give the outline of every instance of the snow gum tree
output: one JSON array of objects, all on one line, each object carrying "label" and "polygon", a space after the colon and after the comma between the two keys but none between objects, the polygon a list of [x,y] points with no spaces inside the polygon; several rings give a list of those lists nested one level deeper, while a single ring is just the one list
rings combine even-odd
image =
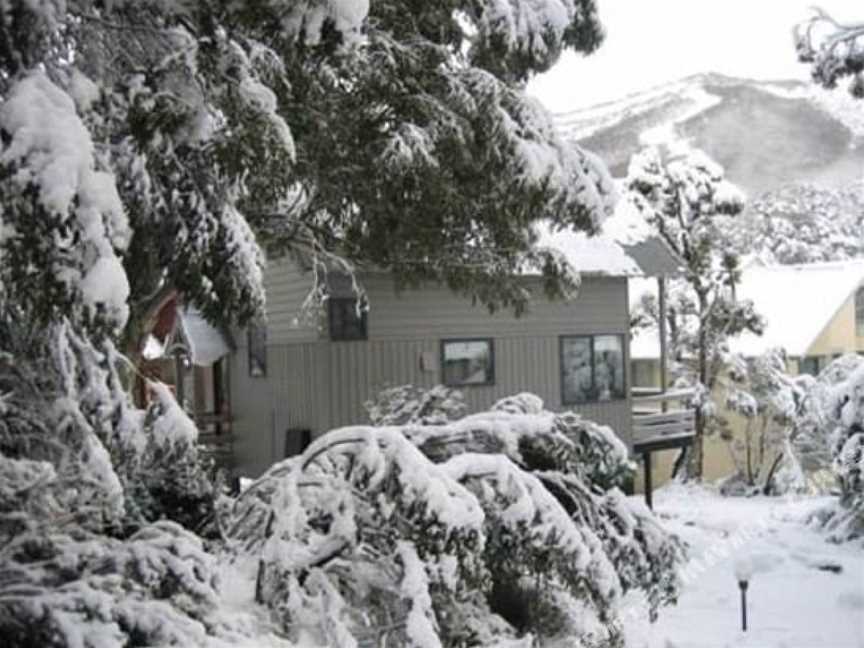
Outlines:
[{"label": "snow gum tree", "polygon": [[684,272],[679,284],[672,291],[669,331],[676,344],[673,354],[677,362],[674,369],[679,386],[695,386],[696,436],[689,458],[689,474],[698,479],[702,474],[704,437],[709,431],[715,410],[711,395],[728,354],[727,338],[746,330],[761,331],[761,322],[750,302],[737,302],[733,289],[739,274],[738,257],[725,246],[719,223],[721,218],[738,215],[743,208],[744,198],[740,191],[724,179],[723,169],[702,154],[695,152],[665,159],[657,149],[648,149],[632,157],[626,182],[627,196],[681,262]]}]

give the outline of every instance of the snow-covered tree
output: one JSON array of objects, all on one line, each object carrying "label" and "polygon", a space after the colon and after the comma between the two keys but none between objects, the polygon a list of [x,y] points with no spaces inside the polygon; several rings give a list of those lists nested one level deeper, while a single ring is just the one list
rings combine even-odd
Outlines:
[{"label": "snow-covered tree", "polygon": [[[725,245],[719,222],[721,218],[740,214],[744,200],[740,191],[724,178],[723,169],[697,150],[665,160],[658,150],[650,148],[632,157],[626,181],[627,196],[683,265],[683,276],[670,288],[669,330],[675,343],[673,371],[677,385],[695,387],[696,436],[689,457],[689,475],[698,478],[702,476],[704,435],[709,431],[715,409],[712,397],[720,372],[728,360],[727,338],[745,331],[761,332],[762,323],[749,301],[737,301],[734,288],[740,272],[738,256]],[[655,303],[649,301],[644,304],[646,316],[660,317]]]},{"label": "snow-covered tree", "polygon": [[[4,134],[12,140],[3,155],[4,201],[23,205],[6,211],[3,244],[17,289],[49,310],[68,307],[67,290],[82,290],[104,310],[128,308],[124,351],[133,352],[149,316],[168,291],[176,290],[210,319],[241,323],[260,314],[264,299],[261,283],[262,244],[351,272],[358,262],[392,270],[403,284],[435,278],[491,306],[524,307],[528,296],[513,279],[516,270],[531,264],[546,275],[548,292],[561,295],[575,285],[562,257],[536,248],[533,221],[547,217],[562,226],[593,230],[611,204],[612,188],[602,164],[587,153],[561,142],[543,108],[521,92],[522,80],[549,67],[565,48],[591,53],[603,40],[593,0],[497,3],[457,1],[406,6],[390,1],[273,3],[161,2],[78,2],[14,2],[4,5],[0,29]],[[52,236],[89,246],[82,259],[56,257],[44,247]],[[45,182],[54,183],[51,195],[34,198]],[[39,222],[39,245],[28,245]],[[32,174],[18,173],[32,163]]]},{"label": "snow-covered tree", "polygon": [[796,470],[795,457],[789,444],[790,437],[800,416],[807,381],[789,375],[786,368],[787,358],[782,349],[771,349],[754,358],[734,357],[721,376],[721,388],[725,394],[725,409],[738,415],[744,420],[743,438],[738,438],[728,430],[726,436],[738,473],[731,480],[743,482],[747,489],[768,493],[785,492],[792,484],[777,484],[778,470],[782,476]]},{"label": "snow-covered tree", "polygon": [[864,360],[856,354],[848,354],[835,360],[810,382],[803,401],[803,412],[797,423],[792,439],[792,444],[803,471],[813,483],[818,484],[819,473],[825,470],[832,471],[840,488],[841,496],[840,506],[828,517],[827,524],[835,538],[842,539],[864,536],[864,422]]},{"label": "snow-covered tree", "polygon": [[741,217],[729,219],[721,225],[731,246],[740,256],[756,259],[765,264],[793,264],[852,259],[864,256],[864,183],[859,182],[845,187],[831,188],[808,185],[790,185],[766,193],[749,202]]},{"label": "snow-covered tree", "polygon": [[840,23],[819,7],[813,9],[813,15],[807,20],[795,26],[793,35],[796,48],[800,62],[811,64],[811,74],[815,82],[827,88],[834,88],[841,79],[851,77],[849,91],[855,98],[864,98],[864,23]]},{"label": "snow-covered tree", "polygon": [[502,401],[490,411],[445,424],[342,428],[317,439],[302,456],[279,463],[240,496],[227,529],[240,555],[262,556],[258,569],[258,599],[272,608],[291,637],[327,645],[482,646],[531,646],[533,638],[558,645],[621,645],[616,604],[628,590],[642,590],[652,612],[676,598],[680,544],[662,530],[648,510],[595,480],[593,457],[602,457],[608,474],[632,469],[626,449],[608,428],[591,427],[574,415],[546,412],[539,397],[525,394]]}]

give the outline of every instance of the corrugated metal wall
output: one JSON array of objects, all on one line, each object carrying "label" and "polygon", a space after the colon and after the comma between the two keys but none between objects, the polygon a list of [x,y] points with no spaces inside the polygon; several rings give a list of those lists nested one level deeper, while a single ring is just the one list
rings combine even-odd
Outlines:
[{"label": "corrugated metal wall", "polygon": [[[285,454],[285,431],[290,428],[309,428],[317,435],[335,427],[366,422],[363,403],[388,386],[404,384],[431,386],[440,382],[439,352],[442,338],[487,337],[494,338],[495,385],[462,388],[471,411],[486,409],[497,399],[524,391],[536,393],[550,409],[561,409],[559,335],[586,333],[628,333],[627,288],[626,279],[586,277],[579,298],[571,303],[554,303],[538,297],[529,313],[518,319],[510,312],[491,314],[439,286],[395,294],[391,280],[381,276],[365,278],[370,302],[368,341],[330,342],[316,328],[291,326],[287,321],[300,305],[291,306],[291,299],[303,300],[309,281],[284,265],[278,268],[278,278],[268,274],[268,370],[266,378],[248,377],[246,335],[238,335],[239,348],[232,358],[231,389],[238,462],[250,474],[257,474]],[[586,417],[611,426],[629,443],[631,426],[629,395],[626,400],[588,405],[578,408]],[[430,370],[421,369],[421,355],[427,351],[436,360]],[[624,361],[629,373],[629,352]]]}]

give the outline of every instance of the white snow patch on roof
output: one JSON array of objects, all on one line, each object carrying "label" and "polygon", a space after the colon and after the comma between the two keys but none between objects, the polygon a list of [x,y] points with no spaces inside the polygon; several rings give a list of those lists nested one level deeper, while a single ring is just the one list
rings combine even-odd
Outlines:
[{"label": "white snow patch on roof", "polygon": [[190,307],[180,311],[180,316],[183,329],[189,345],[193,364],[200,366],[209,366],[230,352],[230,348],[223,334],[209,323],[197,309]]},{"label": "white snow patch on roof", "polygon": [[538,226],[538,246],[560,251],[575,270],[582,273],[615,276],[636,276],[644,274],[637,263],[627,254],[622,246],[612,238],[603,234],[588,236],[585,232],[569,230],[555,231],[548,225]]},{"label": "white snow patch on roof", "polygon": [[545,224],[537,228],[540,238],[537,245],[560,251],[575,270],[583,273],[616,276],[639,276],[645,273],[627,251],[625,247],[639,244],[657,235],[630,200],[620,199],[613,213],[602,222],[600,234],[593,236],[589,236],[583,232],[569,230],[557,231]]},{"label": "white snow patch on roof", "polygon": [[864,261],[843,261],[801,265],[775,266],[752,266],[743,270],[741,283],[737,289],[738,299],[752,299],[757,312],[765,318],[766,326],[763,336],[743,335],[730,341],[732,351],[749,356],[759,355],[770,348],[781,346],[792,356],[804,356],[809,348],[842,306],[864,280]]}]

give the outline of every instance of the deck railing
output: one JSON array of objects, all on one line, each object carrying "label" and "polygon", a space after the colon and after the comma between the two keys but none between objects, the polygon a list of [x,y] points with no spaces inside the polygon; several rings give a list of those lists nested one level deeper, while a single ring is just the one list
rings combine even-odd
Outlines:
[{"label": "deck railing", "polygon": [[[679,389],[662,392],[657,389],[633,389],[633,451],[643,457],[645,485],[645,497],[648,507],[652,508],[652,477],[651,454],[655,451],[684,448],[692,443],[695,433],[695,410],[687,405],[694,395],[694,389]],[[674,404],[674,409],[669,406]]]},{"label": "deck railing", "polygon": [[695,430],[695,411],[685,404],[695,395],[693,389],[680,389],[661,392],[659,390],[633,389],[633,432],[634,444],[640,444],[657,439],[674,437],[688,434],[692,436]]}]

